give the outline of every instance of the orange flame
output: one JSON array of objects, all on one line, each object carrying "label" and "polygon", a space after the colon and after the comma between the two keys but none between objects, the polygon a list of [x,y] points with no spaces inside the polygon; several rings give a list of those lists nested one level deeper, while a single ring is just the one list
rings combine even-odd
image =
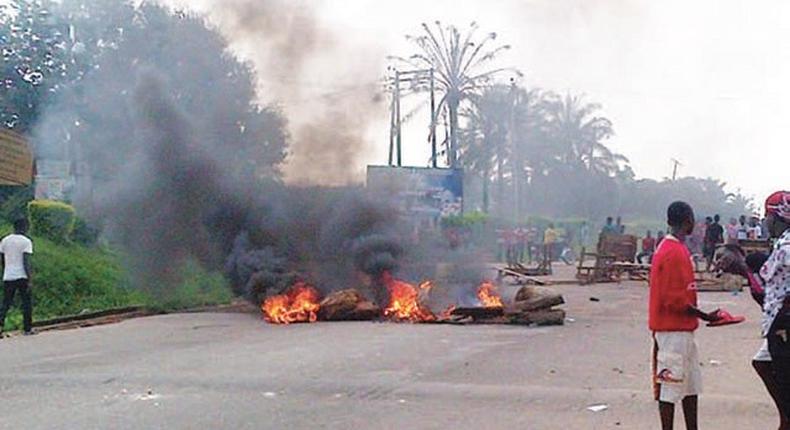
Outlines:
[{"label": "orange flame", "polygon": [[490,282],[486,281],[481,284],[478,288],[477,292],[477,296],[480,302],[484,307],[489,308],[504,307],[503,302],[501,298],[497,292],[494,284]]},{"label": "orange flame", "polygon": [[395,279],[386,273],[382,276],[382,280],[390,295],[390,302],[388,307],[384,309],[384,316],[400,321],[419,322],[434,321],[436,318],[432,312],[420,302],[420,292],[427,292],[432,288],[432,284],[428,281],[424,282],[417,287],[403,281]]},{"label": "orange flame", "polygon": [[270,323],[277,324],[287,324],[299,322],[315,322],[317,319],[317,313],[320,307],[319,303],[320,299],[318,291],[314,288],[303,282],[297,282],[292,286],[283,294],[270,297],[265,300],[261,306],[265,320]]}]

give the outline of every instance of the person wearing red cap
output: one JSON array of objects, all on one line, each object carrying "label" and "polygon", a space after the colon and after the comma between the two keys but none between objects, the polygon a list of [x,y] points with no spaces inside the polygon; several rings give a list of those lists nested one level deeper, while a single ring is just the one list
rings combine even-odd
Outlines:
[{"label": "person wearing red cap", "polygon": [[768,197],[765,204],[766,220],[766,226],[771,237],[775,239],[772,252],[760,271],[760,276],[764,281],[765,295],[763,309],[762,335],[766,338],[773,368],[777,383],[782,394],[781,402],[784,415],[790,417],[790,338],[790,307],[787,302],[790,297],[790,192],[784,191],[779,191]]},{"label": "person wearing red cap", "polygon": [[675,404],[681,401],[687,430],[696,430],[698,396],[701,391],[701,373],[699,355],[693,333],[698,329],[698,319],[713,322],[721,318],[718,310],[708,313],[701,311],[698,307],[692,256],[684,243],[687,236],[692,233],[695,225],[693,209],[686,202],[674,202],[667,209],[667,218],[671,231],[660,244],[653,258],[650,276],[649,309],[649,327],[653,334],[652,376],[655,399],[658,401],[662,430],[673,430]]},{"label": "person wearing red cap", "polygon": [[[763,306],[762,335],[765,339],[764,343],[754,360],[755,366],[780,410],[781,417],[780,430],[790,428],[787,418],[790,417],[790,192],[780,191],[770,194],[765,203],[765,224],[771,238],[775,239],[771,254],[759,270],[759,276],[753,276],[744,258],[742,253],[731,253],[719,263],[721,270],[746,276],[749,280],[753,294]],[[770,363],[771,371],[766,375],[765,363]]]}]

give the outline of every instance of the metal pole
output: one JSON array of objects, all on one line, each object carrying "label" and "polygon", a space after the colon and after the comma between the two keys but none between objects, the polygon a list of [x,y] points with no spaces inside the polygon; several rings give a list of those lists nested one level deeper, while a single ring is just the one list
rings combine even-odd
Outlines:
[{"label": "metal pole", "polygon": [[514,115],[516,100],[516,87],[514,82],[511,82],[510,95],[510,108],[508,122],[508,145],[515,156],[513,172],[514,202],[514,221],[518,223],[520,220],[520,185],[519,181],[521,172],[521,155],[514,146],[515,115]]},{"label": "metal pole", "polygon": [[431,120],[430,127],[431,153],[432,167],[437,169],[437,151],[436,128],[436,119],[435,96],[435,82],[434,69],[430,68],[430,100]]},{"label": "metal pole", "polygon": [[394,148],[394,144],[395,140],[394,136],[395,128],[395,97],[394,86],[392,92],[391,110],[390,122],[389,145],[389,154],[388,165],[393,167]]},{"label": "metal pole", "polygon": [[401,123],[400,95],[400,72],[396,70],[395,75],[395,93],[396,115],[396,128],[397,162],[397,166],[402,166],[402,152]]}]

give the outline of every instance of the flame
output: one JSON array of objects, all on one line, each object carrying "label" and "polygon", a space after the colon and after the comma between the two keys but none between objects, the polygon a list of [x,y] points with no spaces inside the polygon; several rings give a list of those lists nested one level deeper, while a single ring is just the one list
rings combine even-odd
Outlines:
[{"label": "flame", "polygon": [[320,297],[317,290],[304,282],[297,282],[292,286],[283,294],[278,295],[267,298],[261,306],[266,321],[275,324],[287,324],[299,322],[315,322],[317,319],[317,313],[320,307],[319,303]]},{"label": "flame", "polygon": [[421,293],[427,294],[433,286],[430,281],[424,282],[417,287],[403,281],[395,279],[386,273],[382,276],[382,280],[390,295],[390,302],[387,308],[384,309],[384,316],[400,321],[419,322],[434,321],[436,318],[430,310],[421,303]]},{"label": "flame", "polygon": [[494,284],[490,282],[486,281],[481,284],[478,288],[477,292],[477,296],[480,302],[484,307],[489,308],[504,307],[503,302],[501,298],[497,292]]}]

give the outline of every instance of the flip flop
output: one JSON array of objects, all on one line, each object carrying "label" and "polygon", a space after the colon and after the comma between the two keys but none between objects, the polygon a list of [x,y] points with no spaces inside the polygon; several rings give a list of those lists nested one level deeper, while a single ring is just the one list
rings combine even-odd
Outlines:
[{"label": "flip flop", "polygon": [[716,327],[737,324],[745,321],[746,318],[743,316],[733,316],[728,311],[720,310],[718,314],[720,319],[716,321],[708,323],[707,326],[710,327]]}]

